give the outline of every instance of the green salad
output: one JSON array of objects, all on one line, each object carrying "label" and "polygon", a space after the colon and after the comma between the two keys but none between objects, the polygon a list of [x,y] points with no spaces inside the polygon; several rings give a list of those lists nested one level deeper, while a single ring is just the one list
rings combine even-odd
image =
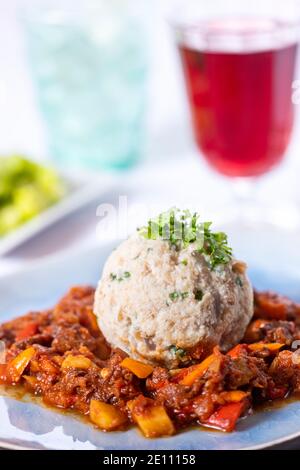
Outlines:
[{"label": "green salad", "polygon": [[0,237],[8,233],[37,215],[61,199],[66,194],[66,185],[57,172],[52,169],[17,155],[6,157],[0,157]]}]

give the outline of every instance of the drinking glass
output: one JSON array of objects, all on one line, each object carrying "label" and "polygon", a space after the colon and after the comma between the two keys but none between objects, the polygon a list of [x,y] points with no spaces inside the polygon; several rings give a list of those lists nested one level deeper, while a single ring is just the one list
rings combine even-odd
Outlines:
[{"label": "drinking glass", "polygon": [[146,101],[147,63],[147,41],[143,3],[136,0],[99,0],[95,2],[87,1],[75,2],[73,6],[42,7],[32,8],[23,14],[31,68],[37,91],[37,96],[46,125],[46,134],[48,138],[50,155],[61,165],[70,167],[105,168],[127,168],[137,161],[142,153],[144,141],[144,116]]},{"label": "drinking glass", "polygon": [[202,0],[187,0],[177,5],[176,14],[172,16],[172,22],[183,68],[196,143],[203,156],[211,167],[227,177],[231,177],[234,186],[241,197],[250,197],[253,179],[268,172],[282,161],[291,139],[294,121],[294,106],[292,100],[297,55],[299,47],[300,5],[297,0],[269,0],[245,2],[238,0],[216,0],[209,2]]}]

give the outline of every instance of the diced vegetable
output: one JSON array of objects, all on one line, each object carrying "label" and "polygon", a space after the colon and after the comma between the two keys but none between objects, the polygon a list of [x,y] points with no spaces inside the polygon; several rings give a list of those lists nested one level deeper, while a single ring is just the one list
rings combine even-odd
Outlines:
[{"label": "diced vegetable", "polygon": [[116,429],[122,426],[126,423],[128,419],[126,415],[119,409],[115,406],[96,400],[92,399],[90,403],[90,417],[91,421],[95,424],[101,429],[105,431],[111,431]]},{"label": "diced vegetable", "polygon": [[251,351],[260,351],[264,349],[266,349],[270,351],[271,352],[276,352],[280,350],[281,348],[285,346],[284,344],[280,343],[255,343],[248,345],[248,347]]},{"label": "diced vegetable", "polygon": [[38,327],[37,323],[32,322],[34,323],[29,323],[26,327],[21,330],[16,337],[15,341],[20,341],[32,336],[35,334],[36,334]]},{"label": "diced vegetable", "polygon": [[88,358],[82,355],[68,355],[64,360],[61,366],[62,369],[72,368],[79,369],[84,369],[86,370],[90,368],[94,365],[92,361]]},{"label": "diced vegetable", "polygon": [[209,368],[212,366],[216,366],[216,370],[220,365],[220,358],[214,354],[212,354],[205,359],[198,365],[189,367],[186,371],[186,372],[185,376],[181,379],[179,383],[183,385],[191,386],[196,380],[203,376],[203,375],[207,370]]},{"label": "diced vegetable", "polygon": [[147,399],[147,406],[143,407],[139,407],[139,402],[141,397],[137,397],[137,398],[127,403],[127,405],[131,413],[133,419],[138,425],[145,436],[145,437],[152,438],[164,436],[168,436],[174,434],[175,430],[174,426],[165,409],[162,405],[157,405],[153,400]]},{"label": "diced vegetable", "polygon": [[0,384],[5,384],[6,380],[6,368],[7,368],[6,364],[0,364]]},{"label": "diced vegetable", "polygon": [[99,334],[99,328],[96,316],[93,312],[92,309],[85,309],[83,316],[82,314],[81,322],[84,326],[88,328],[91,333],[95,336],[98,336]]},{"label": "diced vegetable", "polygon": [[61,367],[62,363],[63,363],[64,359],[62,356],[56,355],[54,356],[51,357],[51,358],[54,363],[60,367]]},{"label": "diced vegetable", "polygon": [[26,368],[27,367],[34,356],[35,355],[35,351],[34,347],[30,347],[20,353],[12,360],[7,364],[6,374],[8,378],[9,378],[11,382],[18,382]]},{"label": "diced vegetable", "polygon": [[60,371],[60,367],[53,361],[52,357],[51,357],[46,354],[42,354],[39,356],[38,365],[38,370],[35,369],[36,366],[35,362],[31,362],[31,371],[35,370],[37,372],[41,372],[45,373],[49,375],[57,375]]},{"label": "diced vegetable", "polygon": [[245,344],[239,344],[234,347],[226,354],[230,356],[230,357],[234,359],[235,358],[239,357],[247,353],[247,347],[249,347]]},{"label": "diced vegetable", "polygon": [[230,432],[234,430],[236,423],[238,419],[241,415],[243,411],[245,406],[245,401],[240,401],[242,402],[227,404],[222,406],[214,413],[210,417],[205,424],[206,424],[214,428],[219,429],[223,431]]},{"label": "diced vegetable", "polygon": [[30,367],[31,372],[35,373],[40,371],[40,361],[39,361],[34,358],[34,359],[31,360]]},{"label": "diced vegetable", "polygon": [[143,379],[147,377],[152,373],[154,369],[151,365],[145,364],[139,361],[127,357],[121,362],[121,366],[128,369],[139,378]]},{"label": "diced vegetable", "polygon": [[103,368],[100,370],[100,374],[103,379],[106,379],[110,374],[110,370],[107,368]]},{"label": "diced vegetable", "polygon": [[33,376],[23,375],[23,379],[24,378],[26,383],[32,388],[34,388],[37,382],[37,378]]},{"label": "diced vegetable", "polygon": [[249,395],[247,392],[236,390],[233,391],[221,392],[218,398],[218,402],[221,404],[228,403],[237,403],[243,400]]}]

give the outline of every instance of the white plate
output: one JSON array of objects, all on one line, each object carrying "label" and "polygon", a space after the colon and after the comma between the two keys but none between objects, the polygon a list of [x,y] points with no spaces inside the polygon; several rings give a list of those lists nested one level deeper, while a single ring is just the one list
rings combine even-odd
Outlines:
[{"label": "white plate", "polygon": [[82,208],[102,196],[116,185],[117,177],[112,175],[99,173],[94,174],[84,173],[73,175],[63,174],[62,177],[66,182],[69,188],[68,193],[60,201],[26,223],[17,228],[4,237],[0,237],[0,257],[16,248],[36,235],[60,220]]},{"label": "white plate", "polygon": [[[108,450],[134,450],[138,449],[157,450],[175,449],[180,450],[198,449],[205,450],[262,448],[285,442],[300,436],[300,402],[291,403],[283,407],[256,413],[239,423],[235,432],[227,434],[206,430],[190,429],[170,438],[146,439],[135,428],[124,432],[104,433],[71,415],[59,413],[31,402],[18,401],[12,398],[0,396],[0,445],[8,448],[78,450],[103,449]],[[104,263],[115,244],[103,246],[84,252],[72,252],[39,262],[28,269],[0,278],[0,322],[29,311],[39,310],[53,306],[69,287],[76,284],[91,284],[95,285],[100,276]],[[271,288],[300,300],[300,278],[262,270],[251,264],[250,275],[255,286],[260,289]]]}]

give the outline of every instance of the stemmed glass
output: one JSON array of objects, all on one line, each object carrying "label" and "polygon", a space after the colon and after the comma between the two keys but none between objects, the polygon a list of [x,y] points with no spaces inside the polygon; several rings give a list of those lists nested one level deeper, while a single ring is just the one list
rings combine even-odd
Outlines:
[{"label": "stemmed glass", "polygon": [[294,107],[292,98],[300,33],[300,3],[296,0],[269,0],[245,2],[238,0],[216,0],[209,2],[202,0],[188,0],[179,3],[171,20],[176,38],[184,73],[192,120],[195,139],[201,153],[212,168],[231,179],[231,184],[239,198],[238,210],[240,214],[248,210],[253,201],[253,182],[279,164],[285,155],[290,142],[294,123]]}]

